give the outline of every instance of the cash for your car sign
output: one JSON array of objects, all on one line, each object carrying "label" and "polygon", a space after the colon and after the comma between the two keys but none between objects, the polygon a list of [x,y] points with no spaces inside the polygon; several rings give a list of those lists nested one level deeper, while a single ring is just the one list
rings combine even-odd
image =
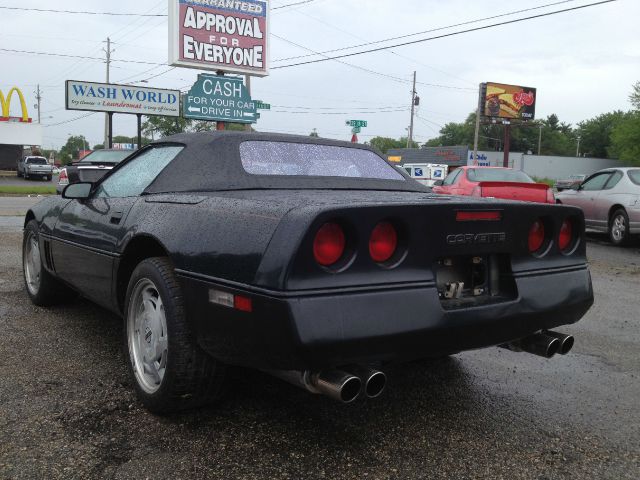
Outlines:
[{"label": "cash for your car sign", "polygon": [[169,0],[169,64],[177,66],[258,76],[268,76],[268,2],[264,0]]},{"label": "cash for your car sign", "polygon": [[106,84],[90,82],[66,80],[66,109],[71,110],[79,110],[146,115],[158,115],[176,117],[180,116],[179,100],[181,93],[177,90],[168,90],[126,85]]},{"label": "cash for your car sign", "polygon": [[192,119],[239,123],[255,123],[259,117],[257,110],[257,103],[253,101],[243,83],[242,79],[238,78],[205,74],[200,74],[197,81],[185,96],[183,102],[183,117]]}]

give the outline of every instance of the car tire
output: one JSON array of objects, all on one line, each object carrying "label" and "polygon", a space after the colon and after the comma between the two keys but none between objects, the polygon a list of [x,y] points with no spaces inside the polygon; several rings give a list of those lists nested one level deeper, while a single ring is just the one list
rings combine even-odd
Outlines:
[{"label": "car tire", "polygon": [[26,172],[26,170],[23,174],[23,176],[24,180],[28,180],[29,179],[29,175]]},{"label": "car tire", "polygon": [[25,227],[23,235],[23,274],[26,290],[31,300],[35,305],[42,306],[50,306],[59,303],[64,299],[69,297],[69,293],[72,293],[68,287],[48,272],[45,268],[40,250],[38,227],[36,220],[31,220]]},{"label": "car tire", "polygon": [[619,246],[626,245],[629,241],[630,237],[629,226],[629,219],[625,210],[621,208],[613,212],[609,221],[609,237],[612,244]]},{"label": "car tire", "polygon": [[221,396],[225,377],[225,366],[211,357],[197,345],[195,335],[186,316],[182,292],[170,261],[162,256],[141,261],[131,275],[126,294],[124,314],[124,345],[130,374],[138,397],[145,407],[153,413],[162,414],[199,407],[212,402]]}]

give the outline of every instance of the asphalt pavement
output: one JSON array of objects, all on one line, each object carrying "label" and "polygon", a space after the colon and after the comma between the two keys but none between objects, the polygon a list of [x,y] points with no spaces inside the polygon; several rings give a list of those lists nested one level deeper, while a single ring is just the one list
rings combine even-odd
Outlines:
[{"label": "asphalt pavement", "polygon": [[14,176],[0,176],[0,186],[45,186],[49,185],[56,186],[58,181],[58,175],[54,175],[52,180],[48,181],[40,179],[30,179],[26,180],[20,177]]},{"label": "asphalt pavement", "polygon": [[222,401],[211,407],[168,417],[152,416],[137,403],[127,376],[122,348],[122,321],[114,315],[80,298],[49,310],[31,305],[22,282],[20,216],[6,216],[0,231],[0,479],[63,478],[258,479],[640,479],[640,245],[624,248],[611,247],[602,235],[591,235],[588,247],[596,298],[595,306],[579,323],[559,330],[576,336],[576,345],[570,354],[549,359],[493,348],[389,368],[389,386],[381,398],[345,406],[301,390],[262,373],[238,369],[232,371],[228,392]]}]

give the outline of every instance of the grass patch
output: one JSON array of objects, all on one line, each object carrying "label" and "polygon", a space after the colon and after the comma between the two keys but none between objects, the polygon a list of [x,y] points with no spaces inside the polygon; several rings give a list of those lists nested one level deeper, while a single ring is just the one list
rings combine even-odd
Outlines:
[{"label": "grass patch", "polygon": [[32,194],[56,194],[56,187],[51,185],[43,186],[32,186],[28,185],[24,186],[12,186],[0,185],[0,194],[19,194],[23,195]]}]

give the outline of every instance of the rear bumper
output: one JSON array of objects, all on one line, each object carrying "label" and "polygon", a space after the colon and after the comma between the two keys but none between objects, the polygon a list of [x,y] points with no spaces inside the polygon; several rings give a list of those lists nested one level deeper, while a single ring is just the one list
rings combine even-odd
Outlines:
[{"label": "rear bumper", "polygon": [[[199,344],[214,357],[226,363],[257,368],[318,370],[347,364],[398,361],[437,356],[495,345],[526,336],[541,329],[549,329],[578,321],[593,304],[593,295],[590,274],[586,266],[576,269],[527,275],[516,278],[519,297],[507,302],[454,310],[443,310],[435,285],[427,284],[360,291],[278,296],[261,292],[253,292],[222,285],[210,279],[196,278],[185,272],[178,272],[182,283],[189,317],[193,323]],[[208,290],[214,288],[252,297],[253,313],[246,313],[208,303]]]}]

